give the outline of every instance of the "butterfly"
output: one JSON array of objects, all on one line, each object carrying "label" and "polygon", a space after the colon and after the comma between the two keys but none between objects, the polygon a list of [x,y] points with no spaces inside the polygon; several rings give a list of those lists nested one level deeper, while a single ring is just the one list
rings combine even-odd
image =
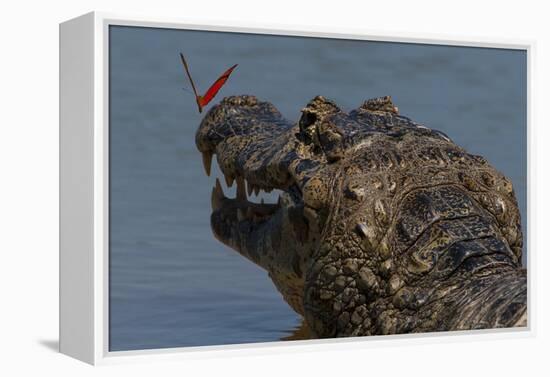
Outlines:
[{"label": "butterfly", "polygon": [[191,84],[194,94],[196,98],[196,102],[198,106],[199,113],[203,113],[202,112],[203,107],[207,105],[215,96],[228,79],[233,70],[237,67],[238,63],[234,65],[228,69],[213,83],[203,96],[200,96],[197,92],[194,83],[190,74],[188,65],[182,53],[180,53],[181,60]]}]

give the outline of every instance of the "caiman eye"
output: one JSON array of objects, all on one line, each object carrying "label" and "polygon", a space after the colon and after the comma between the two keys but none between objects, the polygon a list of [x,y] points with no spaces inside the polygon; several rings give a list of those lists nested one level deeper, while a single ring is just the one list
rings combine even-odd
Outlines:
[{"label": "caiman eye", "polygon": [[302,142],[306,144],[310,144],[315,142],[316,136],[315,126],[314,126],[317,121],[317,116],[315,113],[307,111],[304,110],[298,124],[299,126],[300,132],[296,134],[296,137]]},{"label": "caiman eye", "polygon": [[331,163],[335,162],[339,160],[343,157],[344,153],[344,139],[343,134],[337,126],[331,122],[327,121],[323,121],[322,123],[318,125],[317,130],[319,146],[325,154],[328,162]]}]

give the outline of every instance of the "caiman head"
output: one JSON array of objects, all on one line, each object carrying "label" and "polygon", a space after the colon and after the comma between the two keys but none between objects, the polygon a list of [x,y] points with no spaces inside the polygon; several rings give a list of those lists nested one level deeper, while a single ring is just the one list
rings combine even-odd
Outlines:
[{"label": "caiman head", "polygon": [[[350,113],[343,112],[332,102],[319,96],[310,101],[296,124],[286,121],[273,105],[250,96],[237,96],[224,99],[206,114],[196,134],[196,141],[208,174],[214,154],[228,186],[237,185],[236,198],[226,197],[218,179],[212,193],[211,227],[216,238],[266,270],[283,297],[296,312],[304,316],[314,337],[327,337],[521,326],[526,326],[526,272],[521,267],[522,238],[519,213],[511,182],[480,157],[468,154],[441,132],[424,127],[400,115],[389,97],[368,100]],[[246,193],[280,190],[278,203],[252,203]]]}]

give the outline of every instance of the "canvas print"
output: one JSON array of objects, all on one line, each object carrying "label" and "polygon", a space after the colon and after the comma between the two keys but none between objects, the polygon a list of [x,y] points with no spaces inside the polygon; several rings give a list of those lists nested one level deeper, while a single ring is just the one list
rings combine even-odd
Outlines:
[{"label": "canvas print", "polygon": [[525,50],[389,42],[123,26],[109,26],[109,351],[120,351],[329,338],[355,337],[519,327],[527,327],[527,205],[527,56]]}]

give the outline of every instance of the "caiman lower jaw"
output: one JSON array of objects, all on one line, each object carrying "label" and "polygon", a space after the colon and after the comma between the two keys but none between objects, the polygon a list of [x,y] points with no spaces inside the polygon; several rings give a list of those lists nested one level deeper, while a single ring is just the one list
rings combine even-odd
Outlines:
[{"label": "caiman lower jaw", "polygon": [[[229,198],[225,196],[219,179],[217,179],[211,195],[212,212],[211,217],[211,227],[216,238],[221,242],[234,249],[257,264],[262,265],[258,255],[258,250],[262,248],[262,241],[266,233],[272,233],[282,226],[281,216],[276,215],[282,213],[282,209],[288,206],[289,201],[293,203],[294,201],[288,193],[284,192],[280,195],[276,204],[265,203],[263,198],[259,204],[248,200],[245,179],[237,176],[236,182],[237,186],[235,198]],[[248,184],[248,193],[259,193],[257,186],[253,188]]]}]

